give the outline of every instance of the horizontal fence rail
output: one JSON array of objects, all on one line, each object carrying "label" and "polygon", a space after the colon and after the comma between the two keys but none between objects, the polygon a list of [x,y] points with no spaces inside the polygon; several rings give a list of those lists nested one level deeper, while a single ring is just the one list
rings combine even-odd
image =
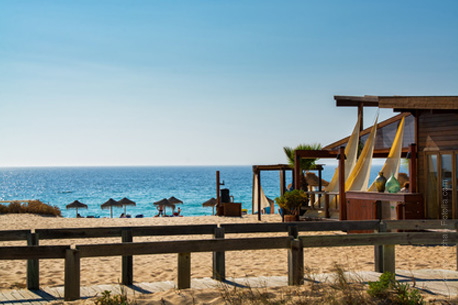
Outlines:
[{"label": "horizontal fence rail", "polygon": [[[65,259],[65,300],[79,299],[80,281],[80,259],[90,257],[122,256],[122,284],[130,286],[133,282],[133,255],[138,255],[176,253],[178,257],[178,271],[177,278],[178,288],[189,288],[191,273],[191,252],[213,252],[213,279],[225,280],[225,251],[284,249],[288,249],[288,284],[295,285],[303,283],[304,269],[304,248],[323,247],[364,246],[373,245],[375,268],[378,272],[395,271],[395,245],[411,245],[422,244],[433,245],[458,243],[457,221],[453,220],[442,221],[438,220],[404,220],[400,221],[382,220],[371,220],[367,221],[326,221],[279,223],[241,224],[165,226],[82,228],[0,231],[0,241],[8,241],[27,240],[27,246],[0,247],[0,260],[28,260],[27,269],[27,288],[32,289],[39,289],[38,263],[40,259]],[[38,246],[39,239],[65,239],[98,238],[103,237],[120,237],[122,242],[116,243],[89,244],[49,246]],[[173,235],[212,235],[213,239],[184,240],[145,242],[133,242],[133,236],[171,236]],[[283,237],[226,238],[225,234],[246,233],[275,233],[288,233]],[[314,231],[340,231],[344,232],[371,231],[375,233],[341,234],[335,235],[300,235],[301,232],[310,232]]]}]

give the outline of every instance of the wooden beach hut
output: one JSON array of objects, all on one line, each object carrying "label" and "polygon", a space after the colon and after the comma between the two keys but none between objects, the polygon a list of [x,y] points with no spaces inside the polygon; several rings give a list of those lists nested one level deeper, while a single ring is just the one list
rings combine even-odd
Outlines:
[{"label": "wooden beach hut", "polygon": [[[400,146],[399,153],[400,157],[408,159],[409,165],[409,173],[404,173],[404,179],[408,176],[410,188],[408,193],[399,193],[393,194],[362,190],[348,190],[348,183],[345,179],[345,149],[350,137],[345,138],[328,145],[318,151],[296,151],[296,162],[303,158],[339,158],[338,188],[336,209],[341,220],[352,219],[365,219],[384,218],[384,207],[391,202],[396,202],[396,219],[443,219],[458,218],[458,170],[458,96],[335,96],[336,107],[354,107],[358,109],[359,125],[359,138],[362,143],[367,143],[374,134],[369,158],[386,158],[392,153],[395,139],[402,122],[403,136]],[[391,109],[399,114],[385,121],[374,124],[373,128],[363,129],[364,111],[365,107],[377,107],[381,109]],[[295,186],[300,185],[300,170],[297,166],[294,170]],[[376,127],[376,133],[371,131]]]}]

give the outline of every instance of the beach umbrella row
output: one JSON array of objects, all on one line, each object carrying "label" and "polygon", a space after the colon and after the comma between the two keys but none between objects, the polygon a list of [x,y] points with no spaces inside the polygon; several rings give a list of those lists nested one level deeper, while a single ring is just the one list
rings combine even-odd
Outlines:
[{"label": "beach umbrella row", "polygon": [[[110,215],[113,219],[113,207],[124,207],[124,214],[126,214],[126,206],[136,206],[135,202],[125,197],[118,201],[111,198],[106,202],[101,205],[101,209],[110,209]],[[183,204],[183,201],[173,196],[167,199],[165,198],[153,203],[154,205],[158,206],[162,206],[165,208],[169,207],[175,209],[175,204]],[[77,200],[66,206],[67,209],[76,208],[76,218],[78,215],[78,208],[88,208],[87,204],[82,203]]]},{"label": "beach umbrella row", "polygon": [[[124,198],[118,201],[115,200],[111,198],[106,202],[101,205],[102,210],[103,209],[110,209],[110,213],[112,219],[113,217],[113,207],[123,207],[124,205],[124,213],[126,213],[126,206],[136,206],[135,202],[125,197]],[[77,200],[76,200],[70,204],[69,204],[65,207],[68,209],[75,208],[76,210],[76,218],[78,215],[78,208],[88,208],[87,204],[82,203]]]}]

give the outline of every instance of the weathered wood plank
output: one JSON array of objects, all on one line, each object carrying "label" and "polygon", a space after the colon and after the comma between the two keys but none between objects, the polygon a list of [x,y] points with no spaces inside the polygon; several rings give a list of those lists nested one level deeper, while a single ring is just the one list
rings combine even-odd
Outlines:
[{"label": "weathered wood plank", "polygon": [[275,232],[288,232],[288,228],[295,225],[299,231],[338,231],[361,230],[372,230],[376,229],[379,223],[379,220],[368,220],[366,221],[312,221],[302,222],[280,223],[271,223],[249,224],[222,224],[221,226],[225,231],[227,233],[252,233]]},{"label": "weathered wood plank", "polygon": [[9,241],[26,240],[28,235],[30,232],[30,230],[10,230],[6,231],[0,231],[0,241]]},{"label": "weathered wood plank", "polygon": [[244,238],[236,239],[214,240],[165,241],[159,242],[149,242],[126,244],[119,243],[92,245],[78,245],[77,247],[81,252],[81,257],[113,256],[126,255],[160,254],[171,253],[203,252],[224,251],[254,250],[267,249],[274,249],[289,248],[291,239],[287,237],[271,237],[269,238]]},{"label": "weathered wood plank", "polygon": [[[299,238],[303,240],[304,247],[335,247],[346,246],[369,245],[391,245],[426,244],[441,244],[443,239],[443,233],[439,232],[409,232],[407,233],[378,233],[376,234],[372,233],[362,234],[340,235],[300,236]],[[448,243],[454,243],[458,242],[458,233],[448,233]]]},{"label": "weathered wood plank", "polygon": [[65,258],[65,252],[70,246],[29,246],[31,247],[23,246],[18,246],[16,247],[0,247],[0,259],[18,260],[29,259],[44,259],[61,258]]},{"label": "weathered wood plank", "polygon": [[152,236],[182,235],[205,234],[213,234],[214,229],[218,226],[214,225],[188,225],[186,226],[150,226],[128,227],[113,227],[91,228],[78,228],[56,229],[37,229],[36,231],[39,235],[41,239],[67,239],[90,238],[121,237],[123,230],[131,230],[134,237],[135,236]]},{"label": "weathered wood plank", "polygon": [[386,225],[386,230],[396,230],[394,229],[403,230],[415,230],[438,229],[446,229],[455,230],[455,226],[458,224],[458,220],[404,220],[400,221],[392,220],[382,220]]}]

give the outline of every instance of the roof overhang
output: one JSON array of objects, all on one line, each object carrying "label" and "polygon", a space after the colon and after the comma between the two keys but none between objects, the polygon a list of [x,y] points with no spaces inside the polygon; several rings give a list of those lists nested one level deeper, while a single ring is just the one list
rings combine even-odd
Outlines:
[{"label": "roof overhang", "polygon": [[375,107],[392,109],[400,112],[405,111],[407,112],[413,110],[458,110],[458,96],[372,96],[367,95],[363,96],[334,96],[337,107]]}]

